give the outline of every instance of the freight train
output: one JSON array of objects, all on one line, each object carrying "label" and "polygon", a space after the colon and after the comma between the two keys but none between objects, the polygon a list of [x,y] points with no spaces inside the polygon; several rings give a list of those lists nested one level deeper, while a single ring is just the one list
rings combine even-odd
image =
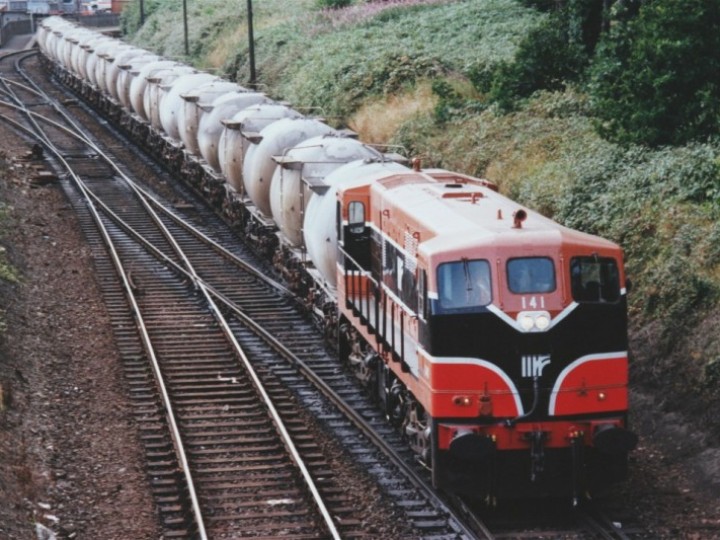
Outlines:
[{"label": "freight train", "polygon": [[612,242],[564,227],[502,196],[491,182],[447,170],[429,169],[363,143],[354,136],[239,85],[56,18],[48,18],[38,30],[38,44],[56,76],[133,136],[139,143],[200,192],[258,249],[274,256],[274,262],[316,316],[344,360],[405,437],[418,459],[430,469],[436,487],[493,501],[499,497],[569,495],[576,501],[626,476],[628,456],[638,439],[628,428],[627,282],[621,249]]}]

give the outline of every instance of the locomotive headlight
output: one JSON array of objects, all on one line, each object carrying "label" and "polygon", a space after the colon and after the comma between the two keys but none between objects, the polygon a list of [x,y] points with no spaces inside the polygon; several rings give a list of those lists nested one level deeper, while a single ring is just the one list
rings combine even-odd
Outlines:
[{"label": "locomotive headlight", "polygon": [[550,318],[544,314],[539,314],[535,319],[535,326],[536,326],[538,330],[544,330],[548,328],[550,324]]},{"label": "locomotive headlight", "polygon": [[536,325],[532,317],[526,314],[518,317],[518,321],[521,327],[525,331],[530,331]]},{"label": "locomotive headlight", "polygon": [[551,324],[551,317],[549,313],[545,311],[533,311],[531,312],[520,312],[518,315],[516,320],[518,325],[518,329],[523,332],[541,332],[547,330]]}]

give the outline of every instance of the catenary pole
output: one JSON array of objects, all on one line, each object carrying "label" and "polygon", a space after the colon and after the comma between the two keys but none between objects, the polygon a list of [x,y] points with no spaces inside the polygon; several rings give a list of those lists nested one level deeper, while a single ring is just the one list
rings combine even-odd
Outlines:
[{"label": "catenary pole", "polygon": [[249,86],[254,89],[256,85],[255,56],[254,46],[253,23],[252,0],[247,0],[248,37],[249,41],[249,52],[250,74]]},{"label": "catenary pole", "polygon": [[187,0],[183,0],[183,17],[184,31],[184,35],[185,57],[189,56],[188,30],[187,13]]}]

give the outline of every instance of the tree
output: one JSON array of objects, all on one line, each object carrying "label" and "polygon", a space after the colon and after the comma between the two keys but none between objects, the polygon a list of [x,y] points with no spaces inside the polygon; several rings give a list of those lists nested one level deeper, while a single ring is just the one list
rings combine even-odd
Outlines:
[{"label": "tree", "polygon": [[653,146],[684,143],[693,140],[701,140],[720,133],[720,0],[654,0],[643,4],[637,17],[616,21],[610,32],[601,39],[591,70],[590,92],[596,114],[599,118],[598,129],[603,136],[615,142],[647,144]]},{"label": "tree", "polygon": [[545,20],[531,30],[519,44],[514,58],[492,67],[479,66],[468,73],[477,89],[485,94],[489,101],[496,103],[504,110],[512,110],[537,90],[559,90],[582,79],[598,40],[605,20],[604,15],[607,0],[523,0],[524,4],[549,13]]}]

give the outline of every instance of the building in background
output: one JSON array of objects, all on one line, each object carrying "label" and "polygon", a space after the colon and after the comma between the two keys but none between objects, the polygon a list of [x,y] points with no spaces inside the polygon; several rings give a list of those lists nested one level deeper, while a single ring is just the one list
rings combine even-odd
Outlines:
[{"label": "building in background", "polygon": [[24,0],[25,1],[4,0],[0,0],[0,12],[21,12],[26,13],[28,8],[28,2]]},{"label": "building in background", "polygon": [[40,15],[73,14],[78,12],[81,4],[80,0],[25,0],[21,1],[15,0],[0,0],[0,11],[5,12],[10,12],[27,13]]},{"label": "building in background", "polygon": [[83,1],[82,6],[82,14],[108,13],[112,11],[112,3],[110,0],[104,1],[96,0],[91,1]]},{"label": "building in background", "polygon": [[112,12],[115,13],[122,13],[123,9],[133,0],[112,0]]}]

